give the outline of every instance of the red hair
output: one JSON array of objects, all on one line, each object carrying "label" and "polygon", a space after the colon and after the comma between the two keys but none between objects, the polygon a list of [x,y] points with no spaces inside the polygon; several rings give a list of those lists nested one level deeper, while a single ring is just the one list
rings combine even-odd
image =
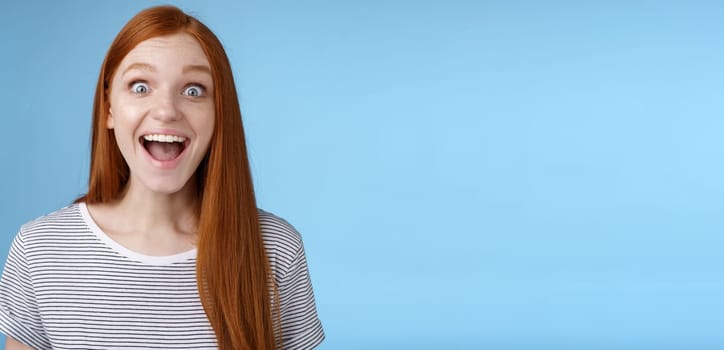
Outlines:
[{"label": "red hair", "polygon": [[91,204],[109,202],[118,198],[129,180],[130,170],[120,152],[113,132],[105,127],[109,111],[110,83],[121,61],[138,44],[150,38],[186,32],[197,40],[210,63],[214,87],[215,126],[209,150],[193,177],[197,183],[198,232],[197,281],[200,298],[221,350],[238,349],[275,349],[281,337],[278,320],[278,306],[271,307],[275,287],[263,243],[237,95],[230,64],[220,41],[203,23],[172,6],[161,6],[147,9],[137,14],[121,30],[111,45],[102,65],[94,99],[90,172],[88,193],[77,200]]}]

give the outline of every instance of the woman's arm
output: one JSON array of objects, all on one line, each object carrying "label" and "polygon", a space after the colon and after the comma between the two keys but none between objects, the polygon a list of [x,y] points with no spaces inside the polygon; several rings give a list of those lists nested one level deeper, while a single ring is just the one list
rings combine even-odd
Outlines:
[{"label": "woman's arm", "polygon": [[34,350],[34,349],[22,343],[21,343],[10,337],[6,337],[6,342],[5,349],[8,350]]}]

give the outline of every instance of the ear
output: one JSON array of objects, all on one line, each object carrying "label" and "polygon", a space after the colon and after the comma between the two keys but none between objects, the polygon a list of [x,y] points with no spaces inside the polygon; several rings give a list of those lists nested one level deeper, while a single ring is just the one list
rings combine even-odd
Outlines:
[{"label": "ear", "polygon": [[108,115],[106,121],[106,125],[107,129],[113,129],[114,127],[114,121],[112,113],[110,106],[108,110]]}]

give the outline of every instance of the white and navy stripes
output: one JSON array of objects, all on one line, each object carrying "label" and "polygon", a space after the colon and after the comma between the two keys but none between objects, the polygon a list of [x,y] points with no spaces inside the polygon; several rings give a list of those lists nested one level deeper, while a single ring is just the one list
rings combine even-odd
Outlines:
[{"label": "white and navy stripes", "polygon": [[[165,257],[152,257],[133,252],[112,240],[95,225],[84,203],[72,205],[24,225],[12,244],[0,283],[0,330],[8,336],[38,349],[217,349],[215,337],[199,300],[195,271],[196,250]],[[260,211],[260,223],[266,249],[278,288],[284,349],[312,349],[324,339],[323,329],[318,318],[301,238],[291,225],[274,215]]]}]

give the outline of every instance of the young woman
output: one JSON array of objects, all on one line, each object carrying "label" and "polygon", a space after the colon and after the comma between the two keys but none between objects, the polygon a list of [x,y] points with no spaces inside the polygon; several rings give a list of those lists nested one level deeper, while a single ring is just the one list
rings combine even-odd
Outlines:
[{"label": "young woman", "polygon": [[24,225],[13,242],[0,283],[0,328],[7,336],[7,349],[299,349],[312,349],[325,337],[317,313],[300,235],[285,221],[256,207],[238,101],[228,58],[218,39],[205,25],[174,7],[156,7],[142,11],[127,23],[113,42],[101,67],[94,104],[89,192],[70,206]]}]

